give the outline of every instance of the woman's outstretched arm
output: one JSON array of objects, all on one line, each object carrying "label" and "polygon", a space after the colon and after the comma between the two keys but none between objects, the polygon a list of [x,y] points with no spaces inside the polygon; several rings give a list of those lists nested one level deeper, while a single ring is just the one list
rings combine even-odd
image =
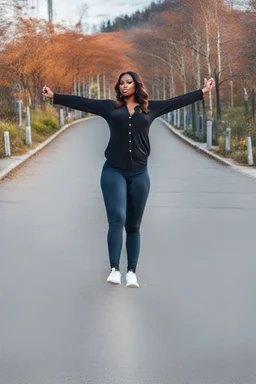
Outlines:
[{"label": "woman's outstretched arm", "polygon": [[172,111],[178,109],[195,102],[203,99],[205,93],[209,92],[215,85],[214,79],[204,79],[204,88],[184,94],[176,97],[164,100],[149,100],[149,108],[152,112],[155,118]]},{"label": "woman's outstretched arm", "polygon": [[69,107],[74,109],[83,111],[91,113],[107,118],[110,108],[114,101],[109,99],[98,100],[100,99],[92,99],[79,96],[53,93],[49,88],[45,86],[42,91],[42,95],[52,100],[54,104],[58,104]]}]

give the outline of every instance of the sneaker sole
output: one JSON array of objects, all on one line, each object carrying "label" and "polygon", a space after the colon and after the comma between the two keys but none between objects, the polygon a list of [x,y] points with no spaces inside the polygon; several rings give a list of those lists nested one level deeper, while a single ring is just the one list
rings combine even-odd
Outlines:
[{"label": "sneaker sole", "polygon": [[132,283],[128,284],[126,284],[127,287],[132,288],[139,288],[139,285]]},{"label": "sneaker sole", "polygon": [[122,283],[120,282],[112,281],[108,280],[110,281],[107,280],[108,283],[116,285],[120,285]]}]

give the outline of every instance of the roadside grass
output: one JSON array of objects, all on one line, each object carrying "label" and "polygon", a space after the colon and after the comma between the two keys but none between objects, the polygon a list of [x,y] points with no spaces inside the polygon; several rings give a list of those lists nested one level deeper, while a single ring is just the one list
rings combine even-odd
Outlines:
[{"label": "roadside grass", "polygon": [[32,145],[25,145],[25,122],[23,122],[23,126],[19,127],[15,119],[5,118],[0,121],[0,158],[5,158],[4,137],[4,131],[8,131],[9,133],[11,148],[11,156],[19,155],[23,154],[29,150],[36,148],[37,145],[45,140],[60,129],[59,121],[58,117],[58,113],[55,108],[50,105],[46,105],[45,110],[33,110],[32,108],[30,112],[31,116],[31,127]]},{"label": "roadside grass", "polygon": [[[218,130],[217,135],[213,135],[212,144],[218,148],[211,149],[213,152],[223,157],[232,159],[242,165],[248,165],[248,158],[246,141],[246,137],[249,136],[252,138],[253,154],[254,159],[256,163],[256,122],[252,118],[251,114],[245,114],[244,107],[226,108],[222,110],[222,122],[218,126]],[[205,138],[201,136],[197,137],[194,133],[190,124],[184,133],[184,135],[198,142],[205,142]],[[226,153],[225,147],[226,137],[226,128],[231,128],[231,139],[230,152]]]}]

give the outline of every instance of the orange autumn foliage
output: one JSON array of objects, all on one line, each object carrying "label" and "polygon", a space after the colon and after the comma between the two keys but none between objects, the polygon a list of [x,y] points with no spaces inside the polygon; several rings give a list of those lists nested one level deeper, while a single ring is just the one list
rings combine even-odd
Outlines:
[{"label": "orange autumn foliage", "polygon": [[131,44],[127,42],[123,33],[117,32],[110,34],[105,33],[87,36],[68,30],[63,30],[59,33],[55,32],[51,25],[42,21],[39,23],[33,19],[20,19],[17,28],[16,38],[11,42],[5,45],[5,49],[0,54],[0,86],[9,86],[13,88],[15,93],[15,87],[20,93],[20,85],[23,90],[27,90],[33,99],[37,99],[41,98],[41,87],[45,84],[47,84],[57,91],[64,92],[71,91],[74,77],[81,78],[85,73],[88,78],[103,73],[112,81],[115,81],[120,71],[125,70],[133,64],[127,55],[131,52],[132,48]]}]

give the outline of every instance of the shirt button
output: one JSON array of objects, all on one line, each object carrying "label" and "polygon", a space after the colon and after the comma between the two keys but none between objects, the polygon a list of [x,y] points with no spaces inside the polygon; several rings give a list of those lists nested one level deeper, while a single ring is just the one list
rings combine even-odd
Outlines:
[{"label": "shirt button", "polygon": [[128,151],[131,152],[131,150]]},{"label": "shirt button", "polygon": [[129,116],[129,119],[131,119],[131,116]]},{"label": "shirt button", "polygon": [[131,134],[131,132],[128,133]]},{"label": "shirt button", "polygon": [[131,124],[128,125],[131,126]]},{"label": "shirt button", "polygon": [[131,143],[131,139],[129,142]]}]

